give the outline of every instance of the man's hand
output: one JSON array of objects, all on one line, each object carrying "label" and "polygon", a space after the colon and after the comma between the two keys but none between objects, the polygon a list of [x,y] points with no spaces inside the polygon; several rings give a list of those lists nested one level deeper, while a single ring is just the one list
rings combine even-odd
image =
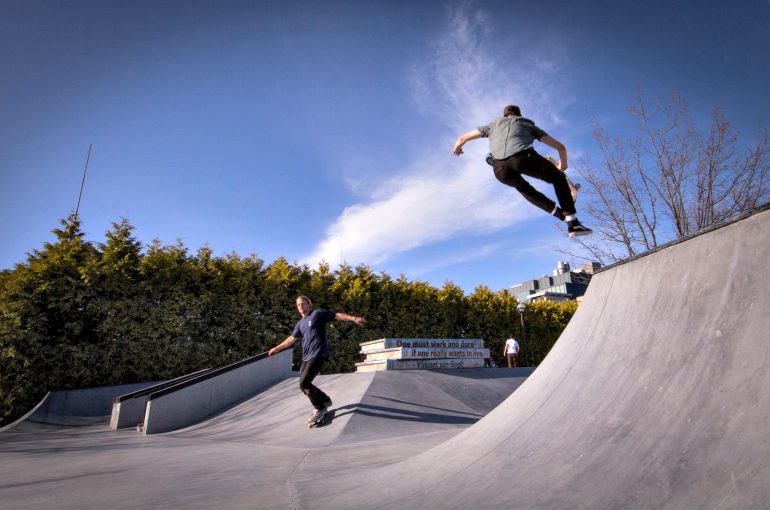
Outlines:
[{"label": "man's hand", "polygon": [[556,159],[550,156],[547,156],[546,159],[547,159],[559,170],[563,172],[565,172],[567,168],[566,164],[562,165],[562,161],[556,161]]},{"label": "man's hand", "polygon": [[483,136],[479,130],[475,130],[464,134],[459,137],[456,142],[453,149],[453,154],[457,156],[463,154],[462,147],[465,143],[472,140],[477,139]]},{"label": "man's hand", "polygon": [[568,164],[567,153],[566,149],[562,143],[548,135],[545,135],[538,140],[543,143],[556,150],[559,154],[560,161],[557,165],[554,161],[554,165],[563,172],[567,171]]},{"label": "man's hand", "polygon": [[271,356],[283,350],[292,346],[296,341],[298,339],[292,336],[288,336],[285,340],[269,350],[267,355]]}]

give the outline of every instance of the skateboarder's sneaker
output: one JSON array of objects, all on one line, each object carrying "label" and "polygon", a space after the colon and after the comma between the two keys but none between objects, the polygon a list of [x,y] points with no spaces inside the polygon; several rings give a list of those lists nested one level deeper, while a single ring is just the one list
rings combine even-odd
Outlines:
[{"label": "skateboarder's sneaker", "polygon": [[307,423],[309,428],[317,427],[318,426],[323,425],[326,413],[326,409],[325,408],[321,409],[316,409],[309,419]]},{"label": "skateboarder's sneaker", "polygon": [[571,237],[591,235],[593,232],[590,228],[586,227],[580,223],[577,219],[568,222],[568,235]]},{"label": "skateboarder's sneaker", "polygon": [[308,423],[316,423],[323,419],[323,418],[326,413],[326,407],[319,409],[314,409],[313,413],[308,418]]}]

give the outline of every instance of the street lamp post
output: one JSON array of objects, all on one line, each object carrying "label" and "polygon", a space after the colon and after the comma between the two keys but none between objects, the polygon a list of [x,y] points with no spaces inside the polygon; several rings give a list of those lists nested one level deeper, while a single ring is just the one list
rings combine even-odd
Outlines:
[{"label": "street lamp post", "polygon": [[[526,336],[524,322],[524,313],[526,309],[524,302],[519,302],[517,309],[520,314],[521,321],[522,341],[522,349],[523,353],[527,353],[526,342]],[[522,366],[524,363],[522,355]]]}]

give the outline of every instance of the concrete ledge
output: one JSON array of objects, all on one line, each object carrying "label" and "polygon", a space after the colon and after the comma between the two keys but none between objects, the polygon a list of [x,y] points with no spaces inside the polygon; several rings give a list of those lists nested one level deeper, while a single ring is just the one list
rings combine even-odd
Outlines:
[{"label": "concrete ledge", "polygon": [[171,380],[150,385],[137,391],[115,397],[113,400],[112,413],[110,421],[110,428],[114,430],[131,427],[143,424],[146,410],[146,404],[150,395],[156,392],[202,375],[211,371],[211,367],[189,374]]},{"label": "concrete ledge", "polygon": [[356,363],[357,372],[375,371],[382,370],[434,370],[484,368],[484,358],[467,358],[465,359],[392,359],[369,361],[365,361],[360,363]]},{"label": "concrete ledge", "polygon": [[187,381],[176,387],[171,387],[150,395],[146,406],[143,434],[149,434],[167,432],[188,426],[209,416],[263,389],[276,382],[291,377],[292,350],[288,349],[269,357],[263,355],[219,369],[203,375],[199,380]]}]

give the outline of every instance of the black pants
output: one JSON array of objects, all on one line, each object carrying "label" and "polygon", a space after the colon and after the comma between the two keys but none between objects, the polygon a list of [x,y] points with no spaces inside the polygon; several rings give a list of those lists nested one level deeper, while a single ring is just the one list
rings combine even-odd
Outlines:
[{"label": "black pants", "polygon": [[302,362],[300,369],[299,382],[301,390],[307,395],[314,408],[321,409],[325,407],[325,404],[331,400],[327,394],[311,383],[316,376],[317,376],[326,360],[325,358],[311,358],[310,360]]},{"label": "black pants", "polygon": [[575,214],[576,210],[565,175],[552,163],[538,154],[534,149],[528,149],[503,160],[492,160],[492,164],[496,178],[501,182],[517,189],[523,197],[536,206],[550,213],[552,212],[556,203],[541,193],[521,176],[525,175],[533,177],[553,185],[560,206],[565,215]]}]

